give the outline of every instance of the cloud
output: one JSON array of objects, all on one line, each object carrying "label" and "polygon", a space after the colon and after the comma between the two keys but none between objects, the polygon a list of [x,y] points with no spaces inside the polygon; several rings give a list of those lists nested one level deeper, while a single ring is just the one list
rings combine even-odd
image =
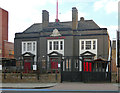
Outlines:
[{"label": "cloud", "polygon": [[94,7],[95,12],[96,11],[99,11],[100,9],[104,9],[108,15],[109,14],[114,12],[118,12],[118,1],[120,0],[99,0],[95,2],[93,7]]},{"label": "cloud", "polygon": [[70,3],[74,3],[81,2],[85,3],[97,1],[95,0],[63,0],[63,2]]},{"label": "cloud", "polygon": [[35,22],[35,23],[37,22],[41,23],[39,22],[42,22],[42,10],[41,10],[42,8],[40,7],[44,7],[48,2],[47,0],[0,0],[0,7],[8,11],[9,13],[9,30],[8,28],[9,32],[9,41],[14,42],[14,36],[16,32],[22,32],[32,24]]}]

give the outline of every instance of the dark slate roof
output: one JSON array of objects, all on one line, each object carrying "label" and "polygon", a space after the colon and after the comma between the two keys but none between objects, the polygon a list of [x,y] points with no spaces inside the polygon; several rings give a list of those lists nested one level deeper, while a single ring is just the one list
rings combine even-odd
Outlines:
[{"label": "dark slate roof", "polygon": [[42,29],[42,23],[36,23],[32,25],[23,32],[24,33],[36,32],[40,32]]},{"label": "dark slate roof", "polygon": [[[53,31],[53,29],[57,28],[60,32],[60,30],[63,31],[67,31],[72,30],[72,21],[68,21],[66,22],[60,22],[58,23],[54,22],[50,22],[47,28],[43,29],[42,28],[42,23],[36,23],[32,25],[27,29],[22,33],[25,33],[35,32],[48,31]],[[88,29],[86,30],[95,29],[100,29],[100,27],[92,20],[86,20],[82,21],[78,21],[78,30],[85,30]]]},{"label": "dark slate roof", "polygon": [[78,24],[78,30],[91,29],[99,29],[100,27],[92,20],[86,20],[82,21],[79,21]]}]

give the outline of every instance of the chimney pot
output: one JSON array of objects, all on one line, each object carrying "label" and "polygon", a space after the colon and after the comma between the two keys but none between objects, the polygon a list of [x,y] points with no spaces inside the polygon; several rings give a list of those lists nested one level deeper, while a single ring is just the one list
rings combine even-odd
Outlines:
[{"label": "chimney pot", "polygon": [[49,12],[46,10],[42,10],[42,25],[43,29],[47,27],[48,27],[49,21]]},{"label": "chimney pot", "polygon": [[75,6],[74,8],[73,6],[72,11],[72,29],[75,30],[77,29],[78,25],[78,11]]},{"label": "chimney pot", "polygon": [[84,21],[84,17],[82,17],[81,16],[80,21]]}]

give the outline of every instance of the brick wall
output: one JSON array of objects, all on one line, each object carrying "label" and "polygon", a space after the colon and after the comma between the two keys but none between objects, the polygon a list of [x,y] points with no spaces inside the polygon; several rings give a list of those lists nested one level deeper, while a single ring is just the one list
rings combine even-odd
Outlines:
[{"label": "brick wall", "polygon": [[59,82],[60,84],[61,80],[61,75],[59,74],[57,74],[57,81],[56,78],[56,74],[39,74],[39,81],[38,78],[37,74],[31,74],[25,73],[21,75],[23,75],[21,80],[20,75],[20,73],[6,73],[6,79],[4,79],[4,72],[2,75],[2,83],[36,83],[40,82],[45,83],[52,83]]},{"label": "brick wall", "polygon": [[4,53],[4,57],[7,58],[14,58],[14,43],[8,42],[9,41],[4,41],[4,51],[5,49]]},{"label": "brick wall", "polygon": [[0,9],[0,15],[1,13],[0,18],[0,57],[4,57],[4,40],[7,40],[8,42],[8,12],[5,10],[1,8]]}]

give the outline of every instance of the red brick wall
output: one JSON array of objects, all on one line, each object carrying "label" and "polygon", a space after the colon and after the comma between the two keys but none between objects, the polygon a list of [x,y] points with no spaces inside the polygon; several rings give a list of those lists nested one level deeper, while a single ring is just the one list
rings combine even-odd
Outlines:
[{"label": "red brick wall", "polygon": [[0,7],[0,57],[2,57],[2,52],[1,54],[2,50],[2,11]]},{"label": "red brick wall", "polygon": [[[2,56],[0,52],[0,57],[4,57],[4,40],[7,40],[8,41],[8,12],[5,10],[1,8],[0,8],[0,49],[2,48]],[[1,50],[0,51],[1,51]]]},{"label": "red brick wall", "polygon": [[4,53],[4,57],[7,58],[14,58],[14,43],[9,42],[5,41],[4,42],[4,50],[5,48]]}]

